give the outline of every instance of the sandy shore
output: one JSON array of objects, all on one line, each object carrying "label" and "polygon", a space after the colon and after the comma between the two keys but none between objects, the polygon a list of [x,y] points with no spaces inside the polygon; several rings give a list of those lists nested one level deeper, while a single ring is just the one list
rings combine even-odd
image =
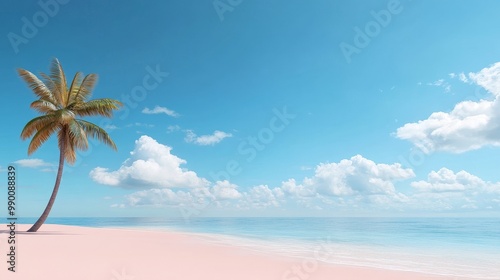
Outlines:
[{"label": "sandy shore", "polygon": [[8,271],[8,233],[6,225],[2,225],[0,231],[0,251],[2,255],[0,267],[0,279],[15,279],[34,280],[40,279],[67,280],[193,280],[207,279],[222,280],[314,280],[318,279],[339,280],[378,279],[382,280],[445,279],[459,279],[457,278],[428,275],[416,273],[357,267],[329,265],[323,262],[269,255],[234,246],[214,244],[199,236],[174,232],[149,231],[118,229],[102,229],[55,225],[45,225],[36,233],[20,232],[27,229],[28,225],[18,225],[16,261],[16,273]]}]

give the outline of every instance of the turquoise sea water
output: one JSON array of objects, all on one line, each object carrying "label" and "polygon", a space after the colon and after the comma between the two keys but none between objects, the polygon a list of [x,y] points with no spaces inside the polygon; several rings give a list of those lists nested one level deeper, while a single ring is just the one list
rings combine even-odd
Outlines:
[{"label": "turquoise sea water", "polygon": [[[300,258],[318,258],[314,251],[322,251],[321,257],[318,261],[333,263],[396,269],[465,277],[471,279],[500,279],[500,218],[494,218],[194,218],[186,219],[158,218],[49,218],[48,223],[96,227],[133,228],[164,230],[179,230],[199,234],[212,242],[236,244],[253,250],[268,251]],[[19,223],[32,223],[35,219],[20,219]]]}]

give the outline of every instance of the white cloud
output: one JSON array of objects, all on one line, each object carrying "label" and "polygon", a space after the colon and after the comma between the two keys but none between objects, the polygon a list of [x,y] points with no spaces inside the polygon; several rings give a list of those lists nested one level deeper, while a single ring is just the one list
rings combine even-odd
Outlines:
[{"label": "white cloud", "polygon": [[299,184],[297,184],[295,178],[294,180],[293,178],[286,181],[282,182],[280,189],[286,194],[301,198],[304,197],[312,197],[316,196],[316,192],[315,188],[310,185],[306,186]]},{"label": "white cloud", "polygon": [[[321,163],[317,165],[313,176],[304,178],[299,182],[292,178],[284,181],[278,186],[273,188],[266,185],[259,185],[246,188],[242,188],[226,180],[212,183],[193,172],[180,167],[187,162],[172,154],[170,148],[147,136],[140,136],[131,155],[117,170],[113,171],[100,167],[94,168],[90,173],[91,178],[101,184],[137,190],[125,197],[125,201],[113,203],[110,207],[116,208],[148,206],[153,207],[173,207],[185,211],[198,213],[214,208],[222,208],[228,210],[245,210],[269,208],[280,208],[289,203],[312,209],[351,209],[364,210],[376,207],[383,209],[415,209],[435,211],[458,209],[492,209],[500,206],[496,201],[500,194],[500,182],[489,182],[465,171],[454,172],[446,168],[430,172],[426,180],[414,181],[410,185],[416,192],[408,194],[403,193],[396,188],[395,183],[415,177],[413,170],[404,168],[398,163],[388,164],[374,162],[359,155],[333,163]],[[41,161],[24,161],[20,163],[39,167],[48,164]]]},{"label": "white cloud", "polygon": [[462,170],[456,173],[449,169],[445,168],[441,168],[440,170],[430,172],[426,181],[420,181],[412,182],[411,186],[421,192],[484,192],[488,193],[495,192],[500,192],[500,183],[494,183],[485,181],[478,177]]},{"label": "white cloud", "polygon": [[185,190],[159,189],[154,189],[138,191],[126,196],[128,206],[151,206],[162,207],[166,206],[179,207],[189,212],[196,210],[196,212],[212,207],[221,205],[221,201],[227,207],[250,209],[258,209],[272,206],[279,207],[278,199],[282,198],[284,194],[279,188],[271,189],[265,185],[261,185],[250,188],[247,192],[241,193],[238,186],[227,181],[218,181],[211,187],[202,187]]},{"label": "white cloud", "polygon": [[192,130],[186,130],[186,135],[185,140],[186,142],[204,146],[209,145],[214,145],[220,142],[224,139],[227,138],[232,137],[232,134],[217,130],[212,134],[208,135],[197,136]]},{"label": "white cloud", "polygon": [[431,171],[428,175],[427,180],[412,182],[411,185],[417,192],[410,197],[407,207],[412,207],[417,209],[436,210],[479,209],[479,208],[488,209],[498,206],[495,201],[500,195],[500,182],[490,182],[482,179],[465,171],[455,172],[447,168],[442,168],[437,171]]},{"label": "white cloud", "polygon": [[155,106],[153,109],[145,108],[142,111],[142,113],[147,114],[164,114],[168,115],[172,117],[179,117],[180,115],[176,112],[170,109],[163,107],[159,106]]},{"label": "white cloud", "polygon": [[259,185],[250,189],[250,191],[245,193],[244,201],[242,201],[239,207],[244,208],[250,208],[257,209],[269,207],[271,206],[278,207],[280,206],[279,200],[284,194],[280,188],[271,189],[266,185]]},{"label": "white cloud", "polygon": [[427,85],[437,86],[441,86],[445,83],[444,79],[440,79],[436,81],[431,83],[427,83]]},{"label": "white cloud", "polygon": [[137,122],[134,123],[128,124],[127,127],[134,127],[132,126],[141,127],[148,127],[150,128],[155,126],[153,124],[149,124]]},{"label": "white cloud", "polygon": [[[240,190],[238,186],[227,181],[218,181],[209,187],[205,186],[184,190],[177,190],[155,188],[136,192],[127,197],[128,205],[133,206],[147,205],[158,206],[186,206],[197,208],[201,205],[211,204],[216,205],[224,201],[226,206],[230,206],[242,209],[258,209],[270,207],[278,207],[289,199],[309,208],[314,208],[318,206],[313,202],[328,202],[328,204],[347,205],[347,201],[358,203],[363,200],[368,203],[382,204],[391,201],[406,201],[406,196],[396,191],[394,182],[411,178],[415,176],[412,170],[402,168],[400,164],[378,164],[359,155],[349,159],[345,159],[337,163],[322,163],[316,167],[314,176],[310,178],[304,178],[303,182],[299,184],[293,178],[283,182],[279,187],[271,188],[266,185],[260,185],[254,186],[245,191]],[[337,202],[327,198],[337,199]]]},{"label": "white cloud", "polygon": [[470,81],[465,73],[461,72],[462,73],[451,73],[449,74],[450,78],[455,79],[453,78],[457,78],[461,81],[465,83],[470,83]]},{"label": "white cloud", "polygon": [[412,182],[411,186],[420,191],[425,192],[445,192],[464,191],[474,189],[483,188],[486,186],[486,182],[485,182],[478,177],[471,174],[462,170],[456,173],[446,168],[442,168],[437,171],[433,171],[429,173],[427,181],[420,181]]},{"label": "white cloud", "polygon": [[469,80],[464,73],[460,73],[459,76],[460,81],[464,82],[465,83],[469,83]]},{"label": "white cloud", "polygon": [[196,205],[206,205],[205,199],[210,198],[210,195],[208,189],[204,187],[193,189],[186,191],[179,190],[175,191],[170,189],[160,189],[156,188],[147,190],[138,191],[126,196],[127,205],[132,206],[149,206],[162,207],[166,206],[185,207],[192,207],[201,208]]},{"label": "white cloud", "polygon": [[215,186],[212,187],[212,193],[214,197],[221,199],[234,199],[241,198],[242,194],[236,189],[239,188],[235,185],[228,182],[230,181],[225,180],[223,181],[217,181],[215,185]]},{"label": "white cloud", "polygon": [[22,167],[34,168],[47,167],[53,166],[53,164],[49,163],[46,162],[41,159],[37,159],[36,158],[32,159],[23,159],[13,162]]},{"label": "white cloud", "polygon": [[339,196],[362,194],[368,195],[373,194],[392,194],[396,193],[394,185],[394,181],[407,179],[415,176],[414,172],[410,169],[403,169],[399,163],[391,164],[378,164],[359,155],[357,155],[349,159],[342,160],[338,163],[322,163],[316,167],[315,175],[311,178],[306,178],[303,184],[308,187],[314,187],[319,193],[328,195]]},{"label": "white cloud", "polygon": [[447,92],[447,93],[451,91],[451,85],[443,79],[439,79],[431,83],[427,83],[427,85],[431,86],[435,86],[444,88],[445,92]]},{"label": "white cloud", "polygon": [[497,62],[489,67],[485,68],[480,71],[476,73],[469,73],[469,78],[475,83],[480,86],[484,88],[489,92],[496,96],[500,96],[500,62]]},{"label": "white cloud", "polygon": [[415,123],[408,123],[397,129],[396,136],[401,139],[408,140],[427,153],[435,151],[444,151],[458,153],[481,148],[485,146],[500,146],[500,85],[499,81],[500,77],[500,63],[497,63],[489,68],[485,68],[477,73],[469,73],[470,80],[483,87],[495,96],[495,100],[465,101],[461,102],[456,105],[451,112],[436,112],[431,114],[427,119],[419,121]]},{"label": "white cloud", "polygon": [[170,133],[180,130],[182,128],[178,125],[169,125],[167,128],[167,132]]},{"label": "white cloud", "polygon": [[208,186],[208,180],[198,177],[196,173],[180,167],[187,162],[171,153],[171,147],[161,144],[152,138],[144,135],[135,141],[135,148],[131,153],[131,157],[124,162],[116,171],[110,171],[106,168],[98,167],[94,168],[90,173],[90,177],[95,181],[101,184],[126,188],[148,188],[197,187]]},{"label": "white cloud", "polygon": [[300,184],[294,179],[290,179],[281,183],[280,190],[288,197],[299,204],[310,209],[315,209],[319,207],[318,205],[328,205],[328,207],[353,208],[362,208],[361,205],[378,205],[379,207],[386,208],[392,206],[396,203],[403,203],[408,200],[408,197],[397,190],[394,184],[399,181],[406,180],[415,176],[414,172],[410,169],[405,169],[398,163],[390,164],[376,163],[363,157],[359,154],[348,159],[344,159],[337,163],[320,163],[315,169],[315,174],[311,177],[304,178]]},{"label": "white cloud", "polygon": [[103,128],[106,130],[114,130],[118,129],[118,127],[114,125],[105,125]]}]

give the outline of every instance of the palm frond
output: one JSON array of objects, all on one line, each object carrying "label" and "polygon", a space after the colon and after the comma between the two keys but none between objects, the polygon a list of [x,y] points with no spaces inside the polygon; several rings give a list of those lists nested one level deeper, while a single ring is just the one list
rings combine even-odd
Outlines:
[{"label": "palm frond", "polygon": [[30,107],[38,111],[38,112],[47,114],[48,113],[52,113],[56,111],[57,109],[57,108],[53,103],[46,100],[40,99],[31,103]]},{"label": "palm frond", "polygon": [[72,110],[66,109],[61,109],[56,112],[57,119],[58,117],[58,122],[61,124],[67,125],[68,124],[75,119],[75,114]]},{"label": "palm frond", "polygon": [[42,77],[44,82],[49,89],[52,93],[56,105],[61,108],[64,107],[62,96],[63,93],[60,92],[60,87],[51,77],[46,74],[42,72],[40,72],[40,76]]},{"label": "palm frond", "polygon": [[107,117],[111,117],[113,114],[113,110],[118,109],[124,105],[117,100],[106,98],[101,99],[95,99],[84,103],[76,104],[73,109],[76,115],[83,117],[86,116],[98,116],[98,115]]},{"label": "palm frond", "polygon": [[55,123],[57,119],[56,115],[54,114],[50,114],[48,115],[44,115],[33,119],[26,124],[21,133],[21,138],[24,140],[30,137],[37,132],[50,123]]},{"label": "palm frond", "polygon": [[80,150],[87,150],[88,148],[88,141],[85,130],[83,128],[76,120],[72,120],[69,125],[69,131],[70,141],[72,145],[73,146]]},{"label": "palm frond", "polygon": [[27,83],[30,88],[40,99],[55,103],[55,100],[53,95],[51,91],[44,82],[41,81],[37,76],[26,70],[22,69],[18,69],[18,73],[23,80]]},{"label": "palm frond", "polygon": [[73,164],[76,162],[76,153],[74,145],[71,144],[71,141],[68,141],[67,147],[65,151],[65,159],[68,163],[72,165]]},{"label": "palm frond", "polygon": [[67,83],[66,79],[65,74],[61,65],[57,58],[53,58],[50,69],[50,77],[53,82],[54,82],[56,87],[57,87],[58,91],[61,95],[61,99],[62,105],[66,106],[67,104],[67,94],[66,96],[67,88]]},{"label": "palm frond", "polygon": [[85,76],[80,85],[79,89],[76,95],[75,94],[75,98],[74,102],[84,102],[89,99],[96,84],[98,79],[98,75],[96,74],[89,74]]},{"label": "palm frond", "polygon": [[28,155],[30,155],[38,149],[43,143],[47,141],[50,137],[58,128],[59,127],[57,123],[55,123],[51,122],[51,123],[46,124],[43,128],[39,129],[35,135],[33,137],[28,147]]},{"label": "palm frond", "polygon": [[82,82],[82,78],[83,74],[81,72],[77,72],[74,77],[70,86],[68,90],[68,105],[76,101],[76,96],[80,88]]},{"label": "palm frond", "polygon": [[105,130],[98,126],[92,123],[79,119],[78,119],[74,121],[78,122],[85,132],[88,138],[89,137],[95,138],[114,149],[114,150],[118,150],[114,142]]},{"label": "palm frond", "polygon": [[95,138],[116,150],[116,145],[105,130],[94,124],[75,117],[96,116],[112,117],[113,111],[119,109],[123,104],[117,100],[106,98],[87,101],[90,97],[98,79],[97,74],[90,74],[84,77],[80,71],[76,73],[69,87],[62,66],[58,60],[54,59],[51,64],[50,74],[40,73],[39,78],[27,70],[18,69],[18,73],[39,98],[31,103],[30,107],[44,114],[29,121],[24,127],[21,133],[22,140],[32,137],[28,150],[28,154],[33,153],[57,131],[58,145],[68,163],[73,164],[76,160],[76,150],[88,150],[88,137]]}]

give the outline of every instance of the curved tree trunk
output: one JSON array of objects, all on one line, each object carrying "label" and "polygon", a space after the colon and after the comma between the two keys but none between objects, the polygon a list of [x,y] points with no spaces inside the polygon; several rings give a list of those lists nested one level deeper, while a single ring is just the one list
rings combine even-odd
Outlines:
[{"label": "curved tree trunk", "polygon": [[65,141],[63,141],[62,146],[60,151],[60,155],[59,164],[57,175],[53,191],[48,203],[44,211],[40,217],[36,222],[28,231],[29,232],[35,232],[41,227],[48,217],[52,207],[55,201],[59,188],[64,166],[64,159]]}]

